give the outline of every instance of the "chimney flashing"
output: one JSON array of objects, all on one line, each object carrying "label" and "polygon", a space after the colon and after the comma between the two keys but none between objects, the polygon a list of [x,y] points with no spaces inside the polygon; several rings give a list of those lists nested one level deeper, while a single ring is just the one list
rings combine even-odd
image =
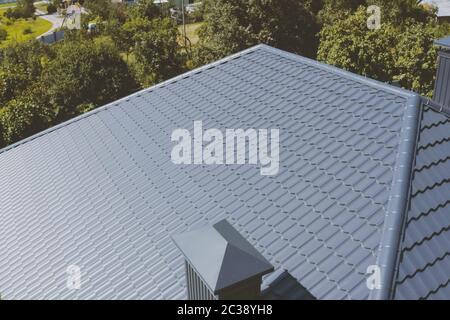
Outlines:
[{"label": "chimney flashing", "polygon": [[425,106],[430,108],[435,111],[444,115],[450,118],[450,108],[436,102],[428,98],[422,98],[423,104]]}]

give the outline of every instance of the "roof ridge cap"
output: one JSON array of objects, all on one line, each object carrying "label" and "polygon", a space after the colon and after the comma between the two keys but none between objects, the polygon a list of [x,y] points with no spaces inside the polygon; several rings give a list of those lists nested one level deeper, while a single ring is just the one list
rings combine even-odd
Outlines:
[{"label": "roof ridge cap", "polygon": [[361,83],[376,89],[383,90],[388,92],[392,94],[398,95],[410,98],[418,95],[414,92],[401,88],[393,86],[387,83],[364,76],[343,69],[332,65],[309,58],[293,53],[282,50],[265,44],[262,44],[258,46],[274,53],[279,54],[286,58],[304,62],[314,67],[319,68],[332,73]]},{"label": "roof ridge cap", "polygon": [[376,266],[380,268],[381,278],[381,285],[379,289],[375,289],[370,292],[369,299],[376,300],[386,300],[392,298],[395,278],[398,268],[401,239],[406,221],[408,206],[410,201],[411,193],[412,176],[415,162],[418,136],[420,131],[419,129],[421,121],[422,107],[420,95],[413,95],[408,101],[403,117],[401,134],[397,157],[395,163],[394,170],[389,199],[386,210],[381,238],[376,262]]}]

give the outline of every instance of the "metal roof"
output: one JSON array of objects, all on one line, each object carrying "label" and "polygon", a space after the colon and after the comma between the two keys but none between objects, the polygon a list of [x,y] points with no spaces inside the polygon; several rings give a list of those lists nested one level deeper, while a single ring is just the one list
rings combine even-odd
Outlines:
[{"label": "metal roof", "polygon": [[412,197],[406,223],[405,237],[401,247],[401,257],[395,295],[399,299],[450,299],[450,146],[450,119],[428,108],[423,112],[412,188]]},{"label": "metal roof", "polygon": [[[93,111],[4,149],[0,154],[0,290],[4,299],[31,298],[177,299],[186,297],[183,258],[170,237],[227,219],[277,270],[284,270],[314,297],[320,299],[352,299],[382,298],[391,295],[398,258],[398,248],[409,199],[410,183],[420,119],[420,98],[415,94],[266,46],[260,45],[178,77]],[[205,128],[280,128],[280,172],[274,176],[260,176],[257,166],[231,166],[175,165],[170,161],[170,133],[177,128],[191,128],[194,120],[202,120]],[[366,287],[367,266],[381,265],[384,287],[375,294]],[[66,268],[76,264],[81,270],[81,289],[68,290]],[[265,286],[270,285],[270,274],[264,281]]]},{"label": "metal roof", "polygon": [[222,220],[213,225],[202,228],[179,235],[173,237],[174,241],[185,257],[194,268],[212,292],[216,294],[220,291],[240,282],[256,276],[261,276],[273,271],[273,266],[241,235],[225,220]]},{"label": "metal roof", "polygon": [[446,37],[439,39],[435,41],[434,42],[435,45],[443,47],[450,48],[450,36],[449,36],[447,37]]}]

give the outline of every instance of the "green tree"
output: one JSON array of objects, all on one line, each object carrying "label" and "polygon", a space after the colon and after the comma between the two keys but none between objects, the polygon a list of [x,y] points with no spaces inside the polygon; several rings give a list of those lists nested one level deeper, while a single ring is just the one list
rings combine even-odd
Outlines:
[{"label": "green tree", "polygon": [[16,18],[29,18],[33,16],[35,11],[34,2],[34,0],[18,0],[16,6],[13,10],[14,13]]},{"label": "green tree", "polygon": [[37,41],[31,41],[23,43],[11,45],[2,50],[2,57],[0,67],[0,107],[8,101],[14,98],[40,78],[42,71],[46,64],[53,56],[52,48],[44,45]]},{"label": "green tree", "polygon": [[[89,13],[82,15],[82,21],[89,22],[93,21],[98,22],[107,23],[108,21],[115,20],[119,21],[120,23],[124,23],[127,18],[128,11],[128,7],[126,3],[120,2],[114,2],[110,0],[86,0],[83,5],[86,10]],[[103,24],[99,24],[100,29]]]},{"label": "green tree", "polygon": [[133,51],[135,62],[133,66],[140,83],[144,86],[148,86],[177,75],[183,71],[183,58],[180,52],[180,47],[177,40],[178,34],[178,29],[172,20],[166,18],[162,19],[152,19],[149,31],[140,32],[135,35],[134,40],[136,41]]},{"label": "green tree", "polygon": [[320,8],[315,1],[301,0],[206,0],[204,5],[205,15],[205,22],[200,32],[199,51],[196,55],[199,64],[220,58],[259,43],[265,43],[292,52],[311,57],[315,57],[318,44],[318,39],[316,35],[319,30],[319,26],[315,15]]},{"label": "green tree", "polygon": [[131,18],[143,18],[151,20],[157,18],[162,18],[164,14],[163,15],[162,7],[158,5],[155,4],[153,0],[139,0],[137,3],[129,8],[128,13]]},{"label": "green tree", "polygon": [[436,72],[437,50],[433,43],[433,40],[443,36],[446,32],[433,24],[420,24],[410,24],[406,26],[400,38],[396,44],[395,50],[393,56],[395,63],[395,71],[394,80],[398,81],[403,87],[420,93],[426,96],[432,97],[434,89],[434,79]]},{"label": "green tree", "polygon": [[350,15],[346,18],[341,20],[337,20],[332,24],[324,26],[320,33],[321,40],[318,52],[318,60],[322,61],[359,74],[364,75],[383,81],[391,81],[394,74],[394,67],[393,52],[398,35],[395,28],[391,24],[383,23],[380,30],[369,30],[367,27],[367,20],[368,16],[365,9],[362,7],[355,13]]},{"label": "green tree", "polygon": [[339,21],[351,14],[355,13],[358,8],[362,6],[367,9],[370,5],[377,5],[381,11],[381,20],[383,23],[387,22],[388,23],[401,24],[408,20],[413,20],[417,22],[425,22],[430,18],[434,17],[435,12],[424,6],[417,0],[323,0],[323,5],[319,15],[321,22],[326,25]]},{"label": "green tree", "polygon": [[8,34],[6,30],[2,28],[0,28],[0,43],[5,40],[7,39]]},{"label": "green tree", "polygon": [[0,140],[6,145],[10,144],[32,135],[45,129],[51,125],[54,118],[54,111],[51,106],[44,88],[38,86],[34,86],[23,92],[22,95],[9,101],[0,111],[0,128],[2,128],[2,136]]},{"label": "green tree", "polygon": [[119,50],[128,54],[131,52],[136,42],[137,38],[140,33],[146,32],[150,32],[152,26],[152,22],[146,18],[140,17],[136,17],[128,20],[124,23],[120,24],[117,20],[108,22],[108,29],[107,33],[111,36],[116,46]]},{"label": "green tree", "polygon": [[442,30],[432,19],[425,22],[416,21],[411,18],[407,19],[401,24],[387,21],[381,24],[381,28],[377,30],[368,30],[367,25],[368,16],[365,7],[360,7],[357,11],[340,20],[336,20],[333,24],[325,25],[320,33],[321,42],[318,52],[318,59],[341,68],[382,81],[398,81],[404,88],[416,91],[425,95],[430,95],[433,89],[433,79],[436,69],[436,52],[432,41],[442,35]]},{"label": "green tree", "polygon": [[86,106],[100,106],[129,94],[137,89],[137,85],[116,48],[104,42],[97,42],[87,39],[79,39],[75,41],[65,41],[57,45],[57,54],[44,71],[42,80],[48,87],[47,91],[53,105],[57,106],[57,121],[66,120],[86,110]]}]

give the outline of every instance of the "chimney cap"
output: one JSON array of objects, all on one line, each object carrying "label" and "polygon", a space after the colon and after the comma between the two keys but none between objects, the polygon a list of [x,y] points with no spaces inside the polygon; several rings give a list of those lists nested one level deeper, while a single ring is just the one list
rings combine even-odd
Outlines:
[{"label": "chimney cap", "polygon": [[273,271],[274,267],[230,224],[225,219],[211,226],[206,227],[179,235],[173,236],[173,240],[177,246],[182,252],[185,258],[195,270],[212,292],[217,294],[224,289],[231,287],[248,279],[264,275]]},{"label": "chimney cap", "polygon": [[434,44],[440,47],[446,48],[450,48],[450,36],[448,36],[434,41]]}]

